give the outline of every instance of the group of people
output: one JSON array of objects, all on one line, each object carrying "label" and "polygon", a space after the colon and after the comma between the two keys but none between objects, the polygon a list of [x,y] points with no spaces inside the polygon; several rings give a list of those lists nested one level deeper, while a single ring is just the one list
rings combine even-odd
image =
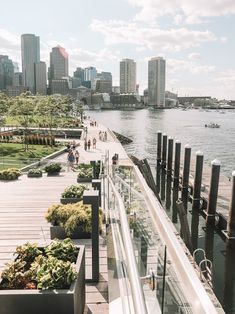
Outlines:
[{"label": "group of people", "polygon": [[[90,150],[91,146],[91,141],[89,138],[88,142],[85,138],[84,145],[84,149],[85,151]],[[95,149],[96,149],[96,145],[97,141],[95,137],[94,137],[92,141],[92,148]]]},{"label": "group of people", "polygon": [[106,131],[104,132],[100,131],[99,134],[99,139],[102,141],[107,141],[107,132]]},{"label": "group of people", "polygon": [[90,122],[90,126],[96,126],[94,127],[98,126],[98,123],[94,120]]},{"label": "group of people", "polygon": [[68,152],[67,158],[68,164],[68,171],[69,169],[69,168],[74,171],[75,169],[74,167],[76,163],[77,166],[79,162],[80,153],[79,155],[78,149],[77,151],[75,146],[71,148],[70,148]]}]

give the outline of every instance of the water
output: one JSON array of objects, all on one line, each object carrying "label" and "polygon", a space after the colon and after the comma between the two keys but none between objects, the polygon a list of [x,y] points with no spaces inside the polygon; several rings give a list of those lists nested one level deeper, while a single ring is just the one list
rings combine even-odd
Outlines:
[{"label": "water", "polygon": [[[156,165],[157,131],[160,130],[170,136],[181,141],[182,145],[189,143],[192,148],[192,156],[195,156],[195,151],[200,150],[204,152],[205,162],[210,163],[214,158],[219,159],[222,163],[221,172],[230,177],[232,172],[235,168],[235,161],[234,157],[235,147],[235,111],[226,111],[225,115],[215,111],[203,112],[196,110],[184,111],[176,109],[168,110],[160,110],[156,111],[143,109],[138,111],[90,111],[86,113],[99,122],[120,133],[132,139],[133,143],[125,147],[127,153],[132,154],[139,158],[147,158],[154,169]],[[217,230],[206,225],[204,218],[200,215],[192,216],[190,211],[192,206],[188,203],[188,221],[191,234],[191,238],[193,249],[200,248],[204,249],[207,257],[213,262],[213,288],[216,295],[223,307],[226,313],[235,314],[235,274],[234,270],[235,252],[235,247],[230,247],[223,236]],[[181,228],[175,203],[178,198],[178,191],[172,191],[172,183],[166,181],[166,177],[162,177],[160,184],[160,196],[167,213],[179,232]],[[210,129],[203,126],[211,122],[222,125],[219,129]],[[196,261],[200,262],[201,258]]]},{"label": "water", "polygon": [[[111,129],[120,133],[132,139],[133,143],[125,147],[127,152],[141,158],[147,158],[153,167],[156,162],[157,131],[160,130],[170,136],[181,141],[182,145],[190,144],[192,148],[192,157],[198,149],[204,152],[205,162],[209,163],[216,158],[222,162],[221,171],[229,177],[235,168],[235,161],[234,157],[235,147],[235,111],[227,110],[224,115],[216,111],[207,111],[192,110],[184,111],[179,109],[163,110],[156,110],[145,109],[136,111],[119,111],[115,110],[109,111],[88,111],[87,114]],[[222,125],[219,129],[205,128],[205,124],[212,122]]]}]

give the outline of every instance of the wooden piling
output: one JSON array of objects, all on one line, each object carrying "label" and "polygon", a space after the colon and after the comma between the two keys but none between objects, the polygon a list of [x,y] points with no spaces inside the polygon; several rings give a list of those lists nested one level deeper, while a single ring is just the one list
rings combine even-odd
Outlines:
[{"label": "wooden piling", "polygon": [[173,154],[173,138],[169,137],[168,140],[168,149],[167,164],[167,168],[168,176],[171,176],[172,172],[172,168]]},{"label": "wooden piling", "polygon": [[235,171],[233,171],[232,174],[232,185],[231,198],[229,212],[229,217],[227,227],[228,237],[231,238],[235,239]]},{"label": "wooden piling", "polygon": [[177,140],[176,139],[175,146],[175,152],[174,169],[174,181],[179,181],[180,167],[180,161],[181,147],[181,143]]},{"label": "wooden piling", "polygon": [[196,163],[195,174],[193,192],[193,199],[192,210],[199,210],[200,206],[201,188],[202,181],[203,163],[204,156],[202,152],[201,151],[197,151],[196,154]]},{"label": "wooden piling", "polygon": [[161,158],[162,142],[162,132],[159,130],[157,133],[157,163],[160,163],[161,162]]},{"label": "wooden piling", "polygon": [[207,218],[206,220],[207,222],[212,221],[210,222],[214,221],[216,213],[217,200],[218,192],[219,181],[220,169],[220,165],[221,165],[220,161],[215,159],[211,163],[212,166],[211,171],[210,187],[208,203],[207,212]]},{"label": "wooden piling", "polygon": [[191,151],[191,147],[187,144],[186,146],[185,144],[184,162],[183,174],[182,183],[182,198],[187,200],[188,196],[188,191],[189,179],[190,169]]},{"label": "wooden piling", "polygon": [[163,134],[162,139],[162,157],[161,164],[164,169],[166,166],[167,149],[167,135],[165,134]]}]

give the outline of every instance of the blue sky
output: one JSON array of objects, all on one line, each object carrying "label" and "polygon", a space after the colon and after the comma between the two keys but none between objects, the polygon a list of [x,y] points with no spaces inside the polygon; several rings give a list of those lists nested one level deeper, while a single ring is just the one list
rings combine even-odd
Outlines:
[{"label": "blue sky", "polygon": [[20,48],[20,34],[25,33],[34,33],[40,36],[41,44],[41,60],[48,63],[50,49],[60,43],[69,52],[69,63],[71,76],[77,66],[96,66],[99,70],[112,71],[114,84],[119,86],[119,59],[124,58],[134,58],[137,63],[137,80],[140,85],[140,91],[147,87],[147,60],[153,56],[163,56],[167,63],[167,73],[166,86],[168,90],[178,92],[180,96],[189,95],[210,95],[218,98],[235,99],[235,0],[104,0],[69,0],[65,1],[47,0],[36,1],[24,0],[10,0],[1,2],[0,37],[0,54],[7,54],[14,61],[21,63]]}]

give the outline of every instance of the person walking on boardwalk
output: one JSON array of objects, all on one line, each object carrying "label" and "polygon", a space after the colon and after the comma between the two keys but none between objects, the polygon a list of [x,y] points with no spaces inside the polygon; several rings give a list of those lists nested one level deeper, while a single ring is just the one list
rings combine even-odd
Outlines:
[{"label": "person walking on boardwalk", "polygon": [[74,167],[75,157],[72,150],[70,150],[68,154],[68,157],[67,157],[69,168],[74,171]]},{"label": "person walking on boardwalk", "polygon": [[76,164],[77,166],[79,162],[79,158],[80,156],[78,150],[76,150],[75,153],[75,158]]},{"label": "person walking on boardwalk", "polygon": [[104,135],[104,141],[107,141],[107,132],[105,130]]},{"label": "person walking on boardwalk", "polygon": [[95,137],[94,137],[92,142],[93,146],[93,149],[96,149],[96,142],[97,142]]},{"label": "person walking on boardwalk", "polygon": [[88,146],[87,140],[85,140],[84,143],[84,150],[86,151],[87,150],[87,146]]},{"label": "person walking on boardwalk", "polygon": [[90,138],[87,143],[88,150],[90,150],[91,144]]}]

